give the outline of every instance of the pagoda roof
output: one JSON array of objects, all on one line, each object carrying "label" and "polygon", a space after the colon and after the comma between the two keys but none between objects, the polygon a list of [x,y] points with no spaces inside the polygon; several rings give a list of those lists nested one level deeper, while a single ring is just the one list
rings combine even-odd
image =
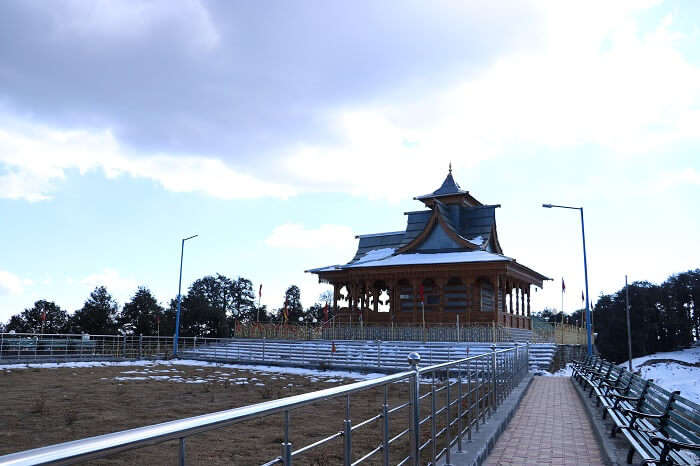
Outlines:
[{"label": "pagoda roof", "polygon": [[372,251],[364,256],[359,260],[343,265],[337,265],[312,269],[307,271],[314,273],[356,268],[430,264],[468,263],[475,262],[515,262],[514,259],[503,255],[481,250],[471,251],[459,251],[435,253],[406,253],[394,255],[394,249],[390,248],[385,248]]},{"label": "pagoda roof", "polygon": [[515,260],[504,255],[498,240],[496,226],[495,211],[501,205],[484,205],[472,197],[455,182],[450,166],[449,173],[439,188],[431,194],[415,198],[424,203],[427,208],[422,210],[405,212],[406,220],[406,228],[402,231],[398,231],[355,236],[359,239],[357,251],[351,261],[346,264],[311,269],[307,272],[319,273],[368,267],[484,262],[501,262],[517,264]]},{"label": "pagoda roof", "polygon": [[431,193],[419,196],[413,198],[422,202],[429,206],[432,201],[438,199],[443,199],[460,202],[470,206],[478,206],[483,205],[468,193],[470,191],[462,190],[459,185],[454,179],[452,174],[451,163],[448,174],[440,187]]}]

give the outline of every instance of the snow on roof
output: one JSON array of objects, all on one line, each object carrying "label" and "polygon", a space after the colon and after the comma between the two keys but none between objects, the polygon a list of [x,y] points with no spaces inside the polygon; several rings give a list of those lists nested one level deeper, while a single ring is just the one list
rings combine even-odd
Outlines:
[{"label": "snow on roof", "polygon": [[380,260],[392,255],[396,250],[393,248],[380,248],[382,249],[371,250],[366,253],[353,264],[355,264],[368,262]]},{"label": "snow on roof", "polygon": [[402,231],[395,231],[393,232],[386,232],[382,233],[368,234],[356,235],[356,238],[370,238],[383,236],[402,235],[406,232]]},{"label": "snow on roof", "polygon": [[499,261],[512,261],[513,259],[509,257],[480,250],[475,251],[452,252],[438,253],[429,253],[425,254],[415,253],[401,254],[370,261],[363,261],[345,266],[344,268],[407,265],[446,263],[488,262]]},{"label": "snow on roof", "polygon": [[476,237],[471,239],[468,239],[466,240],[476,245],[481,246],[484,242],[484,238],[480,235]]}]

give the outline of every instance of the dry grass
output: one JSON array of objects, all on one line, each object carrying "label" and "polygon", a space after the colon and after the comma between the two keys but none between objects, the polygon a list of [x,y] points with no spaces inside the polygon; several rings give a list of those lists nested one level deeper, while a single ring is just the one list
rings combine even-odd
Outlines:
[{"label": "dry grass", "polygon": [[[176,366],[180,377],[206,379],[206,383],[177,383],[165,380],[135,380],[117,381],[115,377],[130,377],[125,371],[138,371],[144,368],[108,366],[76,369],[70,368],[0,371],[0,455],[22,450],[238,407],[352,382],[350,379],[328,383],[297,375],[277,374],[262,375],[252,371],[205,367]],[[263,463],[279,455],[283,435],[281,413],[187,438],[187,464],[225,464],[248,465]],[[290,414],[292,444],[297,448],[342,430],[345,417],[345,399],[333,399],[294,410]],[[92,464],[174,464],[177,458],[177,441],[114,455]],[[380,413],[383,401],[383,389],[374,389],[351,396],[351,417],[354,424]],[[299,458],[299,463],[322,466],[342,463],[342,437]],[[381,443],[381,423],[377,420],[353,433],[354,461]],[[391,436],[395,435],[407,426],[408,412],[405,408],[392,415],[390,425]],[[407,383],[392,385],[389,391],[390,405],[394,406],[407,400]],[[407,453],[407,441],[403,438],[391,447],[392,463]],[[258,379],[245,384],[236,384],[231,378]],[[426,398],[423,405],[424,415],[430,402]],[[376,461],[368,464],[380,464],[380,455],[375,455]]]}]

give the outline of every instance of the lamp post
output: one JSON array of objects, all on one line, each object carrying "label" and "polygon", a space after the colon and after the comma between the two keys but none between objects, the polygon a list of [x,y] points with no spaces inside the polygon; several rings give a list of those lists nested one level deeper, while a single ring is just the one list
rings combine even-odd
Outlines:
[{"label": "lamp post", "polygon": [[586,316],[587,338],[587,354],[592,356],[592,346],[591,313],[589,302],[588,279],[585,234],[584,222],[583,207],[574,207],[550,204],[542,204],[542,207],[547,208],[560,208],[576,210],[580,211],[583,250],[584,268],[586,303]]},{"label": "lamp post", "polygon": [[178,352],[179,328],[180,321],[181,299],[181,287],[182,271],[184,251],[184,245],[185,241],[194,238],[199,235],[194,235],[189,237],[182,239],[181,250],[181,258],[179,279],[178,292],[178,296],[176,316],[175,330],[173,346],[173,353],[177,358]]}]

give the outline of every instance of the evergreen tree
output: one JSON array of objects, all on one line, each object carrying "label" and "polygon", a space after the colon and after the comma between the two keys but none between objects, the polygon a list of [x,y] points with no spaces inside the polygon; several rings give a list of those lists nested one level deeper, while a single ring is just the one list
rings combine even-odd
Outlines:
[{"label": "evergreen tree", "polygon": [[255,321],[257,318],[257,308],[255,305],[255,295],[251,281],[245,278],[239,277],[232,285],[231,317],[236,320],[247,321]]},{"label": "evergreen tree", "polygon": [[[234,312],[233,308],[236,282],[220,274],[216,276],[206,276],[194,282],[182,300],[180,319],[181,323],[180,334],[184,336],[195,336],[226,337],[230,336],[229,320],[227,316],[229,312]],[[174,316],[176,308],[176,299],[171,304],[171,309],[174,330]]]},{"label": "evergreen tree", "polygon": [[[304,310],[302,304],[301,305],[300,291],[299,287],[295,285],[291,285],[285,292],[285,302],[287,310],[288,320],[289,324],[299,324],[299,317],[304,317]],[[278,317],[280,321],[284,321],[283,311],[284,313],[284,307],[278,310]]]},{"label": "evergreen tree", "polygon": [[76,311],[71,321],[72,326],[76,331],[92,334],[115,334],[117,330],[116,320],[117,312],[117,304],[104,286],[99,286],[91,293],[89,298],[84,304],[82,308]]},{"label": "evergreen tree", "polygon": [[148,288],[144,287],[139,287],[129,303],[124,304],[123,308],[117,319],[117,323],[121,331],[130,334],[141,334],[149,336],[156,335],[158,322],[164,311]]},{"label": "evergreen tree", "polygon": [[[671,351],[688,346],[697,338],[697,315],[694,298],[698,296],[700,269],[670,276],[663,284],[657,285],[643,281],[631,283],[629,289],[630,318],[632,338],[632,356],[637,357],[659,352]],[[595,344],[604,357],[617,363],[628,359],[627,344],[625,288],[612,294],[601,296],[595,307],[593,320],[595,331],[599,334]]]},{"label": "evergreen tree", "polygon": [[[32,308],[25,309],[20,316],[21,321],[23,322],[24,332],[33,332],[40,333],[43,329],[43,333],[62,333],[67,331],[68,325],[68,317],[67,312],[62,309],[53,302],[42,300],[37,300]],[[21,330],[14,329],[16,332]]]}]

